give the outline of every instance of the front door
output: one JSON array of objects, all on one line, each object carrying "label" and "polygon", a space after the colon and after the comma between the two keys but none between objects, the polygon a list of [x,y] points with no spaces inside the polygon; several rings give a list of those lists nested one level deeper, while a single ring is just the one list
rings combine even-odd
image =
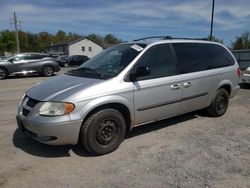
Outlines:
[{"label": "front door", "polygon": [[177,74],[177,67],[175,62],[169,45],[167,44],[160,44],[153,46],[146,51],[138,61],[131,71],[134,72],[140,67],[147,67],[151,71],[150,75],[137,78],[136,82],[133,82],[134,88],[134,98],[135,120],[135,125],[137,125],[149,122],[158,120],[177,115],[179,112],[180,101],[182,92],[180,91],[182,90],[179,78]]}]

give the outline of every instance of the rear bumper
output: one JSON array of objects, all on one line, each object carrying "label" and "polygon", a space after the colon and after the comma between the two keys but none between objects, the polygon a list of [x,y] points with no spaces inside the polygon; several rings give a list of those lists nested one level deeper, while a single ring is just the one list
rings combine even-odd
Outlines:
[{"label": "rear bumper", "polygon": [[232,88],[230,96],[230,98],[232,98],[239,92],[240,88],[240,86],[238,85],[236,86],[233,88]]}]

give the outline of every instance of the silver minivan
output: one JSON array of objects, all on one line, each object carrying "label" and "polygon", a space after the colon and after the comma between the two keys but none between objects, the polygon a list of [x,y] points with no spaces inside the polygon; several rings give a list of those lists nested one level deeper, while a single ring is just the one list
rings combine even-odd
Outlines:
[{"label": "silver minivan", "polygon": [[239,90],[240,69],[234,57],[226,47],[218,43],[200,40],[174,39],[168,38],[152,42],[141,40],[130,43],[120,44],[105,50],[76,69],[70,70],[64,74],[46,80],[36,85],[25,93],[18,107],[17,123],[20,129],[27,132],[31,137],[43,143],[54,145],[82,143],[87,150],[93,154],[100,155],[111,152],[118,148],[125,136],[133,127],[171,117],[200,109],[206,109],[211,116],[220,116],[224,114],[228,107],[230,97],[234,97]]}]

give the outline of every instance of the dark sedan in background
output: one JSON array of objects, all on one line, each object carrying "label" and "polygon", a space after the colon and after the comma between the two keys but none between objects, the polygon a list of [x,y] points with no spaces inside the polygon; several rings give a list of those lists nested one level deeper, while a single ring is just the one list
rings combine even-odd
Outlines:
[{"label": "dark sedan in background", "polygon": [[74,55],[72,56],[63,56],[57,61],[59,61],[59,65],[62,67],[76,66],[80,66],[82,63],[86,62],[89,58],[87,56],[81,55]]},{"label": "dark sedan in background", "polygon": [[10,75],[15,75],[22,74],[27,75],[25,74],[37,73],[43,76],[48,76],[46,77],[53,76],[55,71],[56,72],[57,72],[61,69],[55,59],[50,56],[52,55],[40,53],[20,53],[22,54],[15,55],[13,56],[0,61],[0,79],[3,79]]}]

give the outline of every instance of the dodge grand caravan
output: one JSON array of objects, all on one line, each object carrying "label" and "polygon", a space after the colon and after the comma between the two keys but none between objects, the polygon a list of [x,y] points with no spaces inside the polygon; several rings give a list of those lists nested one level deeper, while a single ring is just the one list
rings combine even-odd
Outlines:
[{"label": "dodge grand caravan", "polygon": [[69,144],[77,144],[79,140],[90,153],[97,155],[102,155],[113,151],[118,148],[125,136],[133,127],[186,113],[192,111],[205,108],[211,116],[220,116],[224,114],[228,107],[230,97],[234,97],[240,89],[238,85],[240,74],[240,70],[234,57],[226,47],[218,43],[200,40],[174,39],[167,39],[151,42],[144,40],[140,40],[115,46],[105,50],[76,69],[71,70],[62,75],[45,80],[27,91],[20,102],[18,109],[17,122],[20,129],[27,132],[31,137],[43,143],[52,145]]}]

